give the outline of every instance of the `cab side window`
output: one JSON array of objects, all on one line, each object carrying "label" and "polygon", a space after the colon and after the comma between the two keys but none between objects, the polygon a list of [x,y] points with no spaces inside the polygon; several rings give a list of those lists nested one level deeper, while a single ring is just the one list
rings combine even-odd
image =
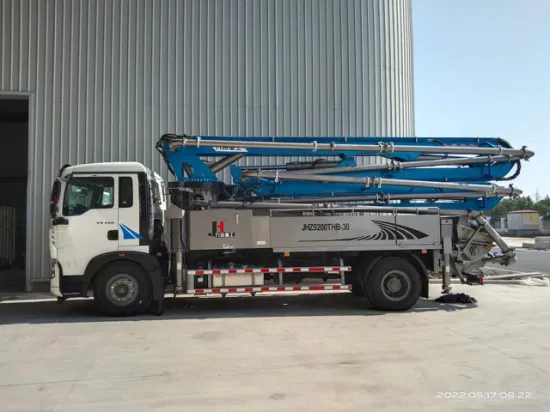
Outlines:
[{"label": "cab side window", "polygon": [[133,206],[133,183],[131,177],[119,177],[119,208],[129,208]]},{"label": "cab side window", "polygon": [[79,216],[92,209],[99,209],[112,208],[114,205],[114,179],[111,177],[101,177],[96,176],[92,177],[73,177],[67,182],[64,195],[63,206],[63,216]]}]

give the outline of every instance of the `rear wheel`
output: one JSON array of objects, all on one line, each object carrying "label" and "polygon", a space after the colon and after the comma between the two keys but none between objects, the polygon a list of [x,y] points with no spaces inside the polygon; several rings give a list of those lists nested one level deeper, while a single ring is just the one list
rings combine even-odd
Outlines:
[{"label": "rear wheel", "polygon": [[96,280],[94,287],[94,298],[101,308],[109,314],[113,316],[133,316],[144,310],[148,305],[152,295],[150,283],[146,273],[139,265],[129,262],[115,262],[110,264],[101,272]]},{"label": "rear wheel", "polygon": [[359,281],[355,280],[354,280],[351,285],[352,289],[351,289],[353,296],[362,297],[364,297],[364,291],[363,293],[362,287]]},{"label": "rear wheel", "polygon": [[365,274],[366,275],[364,292],[369,301],[371,302],[375,309],[389,311],[406,311],[416,304],[420,297],[422,288],[422,281],[421,276],[412,263],[402,258],[394,257],[387,257],[376,263],[369,273]]}]

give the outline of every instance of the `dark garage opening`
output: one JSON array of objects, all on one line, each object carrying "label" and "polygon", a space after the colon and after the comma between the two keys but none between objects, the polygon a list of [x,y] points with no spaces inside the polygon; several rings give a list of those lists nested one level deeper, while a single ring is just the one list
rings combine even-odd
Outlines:
[{"label": "dark garage opening", "polygon": [[0,291],[25,291],[26,226],[27,186],[28,170],[28,138],[29,104],[28,98],[0,97]]}]

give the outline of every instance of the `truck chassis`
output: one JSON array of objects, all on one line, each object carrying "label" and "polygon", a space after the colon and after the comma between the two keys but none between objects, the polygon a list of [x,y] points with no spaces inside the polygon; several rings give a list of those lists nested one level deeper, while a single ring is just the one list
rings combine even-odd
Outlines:
[{"label": "truck chassis", "polygon": [[[522,191],[488,182],[511,179],[505,175],[521,162],[535,155],[524,148],[515,150],[503,139],[451,139],[411,138],[395,140],[366,138],[320,138],[316,139],[195,137],[163,135],[156,146],[177,180],[165,188],[162,178],[139,163],[127,162],[64,166],[52,188],[50,244],[51,258],[51,290],[61,301],[69,297],[93,295],[101,307],[110,315],[134,315],[149,309],[162,315],[166,293],[191,295],[303,291],[347,291],[365,298],[374,308],[387,311],[408,311],[422,297],[428,298],[430,274],[442,274],[442,293],[451,292],[451,277],[457,277],[465,284],[484,283],[479,269],[490,261],[508,265],[515,261],[515,252],[488,223],[482,212],[495,206],[504,196],[518,196]],[[303,155],[336,157],[341,160],[293,162],[282,166],[237,167],[234,163],[247,156]],[[354,157],[380,155],[391,161],[385,165],[357,166]],[[235,185],[222,184],[215,174],[230,166]],[[199,156],[224,156],[217,160],[199,160]],[[489,253],[495,244],[502,250],[498,255]],[[89,240],[81,237],[82,229],[88,233]]]}]

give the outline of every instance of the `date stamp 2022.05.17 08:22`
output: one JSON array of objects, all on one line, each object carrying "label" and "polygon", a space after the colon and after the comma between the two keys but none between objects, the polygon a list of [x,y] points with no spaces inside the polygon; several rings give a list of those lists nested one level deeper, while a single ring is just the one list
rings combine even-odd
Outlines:
[{"label": "date stamp 2022.05.17 08:22", "polygon": [[436,398],[439,399],[512,399],[532,399],[532,392],[488,392],[484,391],[482,392],[478,391],[474,392],[459,392],[448,391],[444,392],[437,392]]}]

